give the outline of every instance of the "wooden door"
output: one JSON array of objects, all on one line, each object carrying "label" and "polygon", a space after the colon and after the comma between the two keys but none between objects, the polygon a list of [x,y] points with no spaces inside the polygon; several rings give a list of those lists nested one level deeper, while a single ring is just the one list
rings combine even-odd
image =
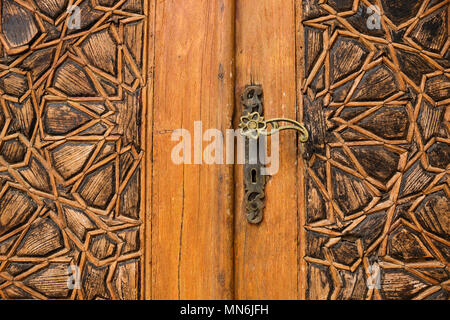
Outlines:
[{"label": "wooden door", "polygon": [[[162,0],[1,0],[0,11],[0,299],[449,299],[449,168],[450,163],[449,0]],[[308,143],[300,144],[294,131],[280,134],[279,172],[266,180],[264,219],[257,225],[247,223],[242,165],[203,162],[200,156],[211,140],[204,139],[204,132],[212,128],[224,132],[238,126],[242,110],[241,95],[249,83],[262,86],[265,118],[283,117],[303,122],[311,135]],[[172,162],[173,134],[182,128],[191,134],[192,149],[181,164]]]},{"label": "wooden door", "polygon": [[232,127],[234,73],[233,50],[234,1],[78,0],[1,0],[0,8],[0,299],[122,299],[233,298],[233,264],[233,166],[174,165],[170,160],[172,131],[179,128],[192,129],[195,120],[202,120],[205,127],[224,129]]},{"label": "wooden door", "polygon": [[237,168],[236,182],[235,239],[235,293],[237,298],[252,299],[448,299],[450,286],[449,273],[449,229],[450,199],[448,174],[450,159],[449,133],[450,107],[448,1],[349,1],[341,0],[257,1],[237,1],[236,26],[236,91],[238,95],[250,81],[263,87],[266,118],[284,117],[298,120],[306,124],[311,139],[298,149],[294,134],[283,134],[280,144],[280,169],[277,175],[270,178],[266,190],[266,205],[263,222],[258,226],[249,225],[244,217],[242,177],[241,169]]}]

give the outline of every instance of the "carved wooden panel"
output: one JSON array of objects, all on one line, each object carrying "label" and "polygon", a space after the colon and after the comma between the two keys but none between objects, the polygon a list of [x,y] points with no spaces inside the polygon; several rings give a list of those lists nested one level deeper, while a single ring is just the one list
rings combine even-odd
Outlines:
[{"label": "carved wooden panel", "polygon": [[[1,0],[0,5],[0,287],[0,299],[32,298],[45,299],[139,299],[142,294],[143,216],[141,192],[141,161],[143,156],[142,115],[145,106],[146,58],[144,53],[146,46],[147,1],[128,0]],[[78,10],[68,13],[69,4],[78,6]],[[73,28],[78,20],[80,28]]]},{"label": "carved wooden panel", "polygon": [[[450,287],[449,267],[450,253],[450,191],[449,187],[450,153],[450,104],[449,17],[449,1],[433,0],[416,1],[406,0],[303,0],[301,4],[300,43],[304,49],[301,57],[304,76],[300,80],[303,99],[304,120],[310,130],[312,142],[306,146],[305,157],[307,162],[306,177],[306,299],[448,299]],[[379,29],[374,15],[379,10]]]}]

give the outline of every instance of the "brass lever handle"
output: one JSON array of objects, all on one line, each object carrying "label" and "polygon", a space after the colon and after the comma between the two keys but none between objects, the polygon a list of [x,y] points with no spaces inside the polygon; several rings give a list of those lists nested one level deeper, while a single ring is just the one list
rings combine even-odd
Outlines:
[{"label": "brass lever handle", "polygon": [[[252,114],[245,115],[240,118],[240,122],[239,126],[241,135],[247,136],[254,139],[258,139],[260,135],[269,136],[284,130],[288,130],[292,129],[300,132],[300,142],[304,143],[308,141],[309,135],[307,130],[304,125],[296,121],[290,119],[282,118],[277,118],[266,120],[257,112],[250,113]],[[289,123],[289,125],[282,125],[282,123]],[[267,129],[271,127],[269,131]]]},{"label": "brass lever handle", "polygon": [[276,118],[268,120],[264,119],[263,91],[261,86],[257,85],[250,85],[245,88],[241,98],[243,109],[239,126],[241,135],[249,138],[245,140],[245,153],[244,176],[245,207],[247,212],[247,221],[252,224],[257,224],[261,222],[263,218],[263,212],[265,205],[265,189],[266,177],[262,173],[262,162],[251,163],[249,160],[250,140],[258,140],[260,136],[270,136],[281,131],[293,129],[300,133],[299,137],[300,141],[304,143],[308,140],[309,136],[308,132],[304,125],[294,120],[282,118]]}]

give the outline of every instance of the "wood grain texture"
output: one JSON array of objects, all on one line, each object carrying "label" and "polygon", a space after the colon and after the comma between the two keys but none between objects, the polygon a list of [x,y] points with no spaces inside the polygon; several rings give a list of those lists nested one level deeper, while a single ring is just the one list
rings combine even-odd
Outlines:
[{"label": "wood grain texture", "polygon": [[152,232],[151,234],[152,226],[153,174],[153,127],[154,103],[155,53],[155,35],[156,13],[156,0],[149,0],[148,11],[148,18],[147,39],[145,49],[147,53],[147,90],[143,93],[147,103],[143,117],[145,120],[145,125],[143,129],[143,134],[146,140],[146,144],[145,161],[143,161],[143,166],[142,185],[145,186],[141,192],[142,197],[146,197],[143,205],[145,212],[145,229],[141,231],[141,237],[144,248],[144,266],[143,270],[144,292],[144,299],[151,300],[152,284]]},{"label": "wood grain texture", "polygon": [[[449,299],[449,236],[448,227],[450,196],[448,175],[450,166],[449,113],[450,92],[448,48],[449,1],[378,1],[298,0],[297,5],[298,96],[302,106],[303,119],[312,136],[303,153],[305,160],[305,209],[302,213],[301,250],[301,297],[308,299]],[[380,28],[368,28],[369,6],[375,4],[381,9]],[[366,285],[376,263],[380,269],[378,285]]]},{"label": "wood grain texture", "polygon": [[233,184],[232,165],[196,165],[192,164],[176,165],[171,161],[171,150],[178,142],[171,141],[172,131],[181,128],[189,130],[194,141],[194,121],[202,121],[203,130],[217,128],[225,135],[225,129],[231,128],[234,99],[234,65],[233,61],[234,43],[233,25],[234,17],[234,1],[223,0],[158,1],[156,5],[155,56],[155,71],[153,139],[152,226],[151,230],[152,256],[152,277],[151,298],[156,299],[225,299],[233,297],[233,243],[232,239],[233,225]]},{"label": "wood grain texture", "polygon": [[[298,299],[298,255],[297,238],[298,234],[297,207],[297,188],[296,169],[297,145],[294,133],[284,132],[280,137],[280,163],[279,172],[270,179],[266,186],[266,205],[263,222],[259,225],[248,225],[243,200],[243,177],[242,166],[236,166],[235,175],[236,186],[235,235],[235,299]],[[247,84],[261,84],[264,94],[265,108],[264,114],[267,119],[278,117],[296,119],[295,41],[295,9],[292,1],[266,0],[237,0],[236,29],[236,67],[237,71],[236,86],[236,124],[241,113],[240,96]]]},{"label": "wood grain texture", "polygon": [[[142,161],[146,145],[145,137],[147,96],[147,32],[149,9],[147,1],[120,0],[103,2],[84,0],[76,2],[80,10],[80,29],[69,29],[68,2],[51,0],[29,1],[1,0],[0,42],[0,299],[139,299],[144,297],[143,269],[145,216],[144,188],[145,168]],[[78,273],[81,282],[74,287],[67,286],[71,276]]]}]

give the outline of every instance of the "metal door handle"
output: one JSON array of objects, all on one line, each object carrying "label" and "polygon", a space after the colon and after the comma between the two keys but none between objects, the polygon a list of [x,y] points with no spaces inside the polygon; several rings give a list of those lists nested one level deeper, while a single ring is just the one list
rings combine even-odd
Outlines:
[{"label": "metal door handle", "polygon": [[[299,138],[301,143],[307,142],[309,137],[308,132],[304,125],[296,121],[290,119],[282,118],[277,118],[266,120],[257,112],[253,112],[253,113],[240,117],[240,131],[241,135],[247,136],[254,139],[258,139],[260,135],[269,136],[284,130],[288,130],[292,129],[300,132],[300,136]],[[288,125],[281,125],[285,122],[290,124]],[[269,132],[267,129],[271,127]]]},{"label": "metal door handle", "polygon": [[299,140],[303,143],[308,141],[309,135],[307,130],[304,125],[294,120],[282,118],[276,118],[268,120],[264,120],[263,99],[263,91],[261,86],[257,85],[251,85],[246,87],[241,97],[241,100],[244,107],[239,126],[241,135],[250,138],[245,140],[244,186],[245,196],[245,206],[247,213],[247,219],[249,223],[256,224],[260,223],[263,218],[263,210],[265,206],[265,176],[261,174],[262,164],[258,159],[257,163],[250,163],[249,158],[249,139],[258,140],[260,136],[270,136],[281,131],[288,130],[295,130],[299,132]]}]

